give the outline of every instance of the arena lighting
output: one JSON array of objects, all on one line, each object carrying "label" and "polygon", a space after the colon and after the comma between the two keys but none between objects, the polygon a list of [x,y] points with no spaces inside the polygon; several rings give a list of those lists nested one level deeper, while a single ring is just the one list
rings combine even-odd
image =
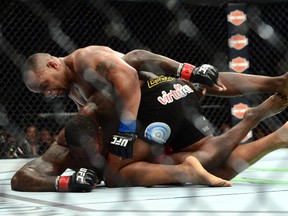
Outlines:
[{"label": "arena lighting", "polygon": [[68,53],[70,53],[74,51],[77,47],[68,35],[65,34],[59,26],[60,26],[60,22],[55,21],[57,20],[53,20],[48,23],[51,39],[55,41],[60,47]]},{"label": "arena lighting", "polygon": [[184,33],[187,37],[191,38],[195,36],[199,32],[197,26],[189,19],[184,19],[179,22],[179,30]]},{"label": "arena lighting", "polygon": [[106,27],[106,32],[108,35],[112,35],[117,37],[122,41],[126,42],[130,40],[131,38],[131,33],[126,29],[125,25],[121,22],[115,22],[113,19],[110,23],[110,25]]},{"label": "arena lighting", "polygon": [[275,31],[273,27],[269,24],[268,24],[261,19],[261,11],[256,7],[250,7],[247,12],[249,19],[249,27],[255,31],[260,37],[268,42],[268,43],[279,51],[283,51],[285,46],[285,50],[286,50],[286,46],[283,40],[283,39],[279,33]]},{"label": "arena lighting", "polygon": [[266,40],[270,40],[273,36],[275,34],[274,30],[270,25],[266,24],[262,24],[258,26],[258,31],[257,31],[260,37],[261,37]]},{"label": "arena lighting", "polygon": [[64,33],[60,27],[61,23],[57,18],[54,17],[40,1],[36,0],[37,1],[25,1],[25,2],[29,8],[33,11],[33,13],[47,23],[50,34],[51,39],[55,41],[60,47],[68,53],[70,53],[76,49],[77,49],[77,45],[73,42],[69,36]]},{"label": "arena lighting", "polygon": [[280,36],[274,31],[273,27],[267,24],[263,23],[258,26],[257,31],[258,35],[265,40],[271,45],[277,49],[277,50],[282,51],[285,46],[286,48],[286,46]]},{"label": "arena lighting", "polygon": [[3,35],[1,30],[1,26],[0,29],[0,49],[14,64],[15,65],[20,69],[22,64],[24,63],[25,59],[25,58],[22,54],[18,53],[18,51],[14,49],[12,45],[11,46],[9,42]]},{"label": "arena lighting", "polygon": [[158,1],[163,3],[167,5],[165,6],[170,10],[174,8],[177,3],[177,0],[171,0],[165,1],[161,0],[163,1],[158,0]]},{"label": "arena lighting", "polygon": [[129,29],[128,29],[123,21],[124,20],[117,10],[115,10],[110,4],[109,6],[109,2],[103,1],[87,0],[87,2],[93,6],[97,12],[102,14],[110,21],[110,25],[107,25],[105,30],[108,35],[118,37],[121,41],[125,42],[130,49],[143,48],[147,49],[137,38],[132,35]]},{"label": "arena lighting", "polygon": [[182,6],[178,4],[180,4],[178,1],[174,0],[165,1],[161,0],[157,0],[163,5],[174,14],[177,19],[179,32],[180,31],[188,37],[191,38],[195,37],[199,32],[199,31],[198,27],[194,24],[190,18],[190,13]]}]

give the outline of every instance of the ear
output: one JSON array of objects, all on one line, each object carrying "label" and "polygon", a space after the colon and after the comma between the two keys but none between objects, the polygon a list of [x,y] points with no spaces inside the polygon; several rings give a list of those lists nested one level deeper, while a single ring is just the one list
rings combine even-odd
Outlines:
[{"label": "ear", "polygon": [[48,67],[53,68],[57,70],[58,70],[59,66],[59,65],[56,61],[50,60],[49,60],[47,64]]}]

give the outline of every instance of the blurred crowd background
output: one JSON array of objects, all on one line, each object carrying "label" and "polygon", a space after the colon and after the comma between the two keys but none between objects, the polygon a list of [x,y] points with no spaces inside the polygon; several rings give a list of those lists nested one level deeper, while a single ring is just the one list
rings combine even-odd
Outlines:
[{"label": "blurred crowd background", "polygon": [[[247,9],[247,36],[249,40],[249,73],[253,74],[275,76],[281,75],[288,71],[288,49],[287,45],[288,35],[288,1],[259,1],[181,0],[55,0],[51,1],[43,0],[1,0],[0,11],[0,145],[0,158],[35,157],[44,153],[51,143],[57,140],[57,134],[67,120],[77,112],[76,107],[70,99],[59,99],[49,100],[38,94],[31,93],[23,83],[20,71],[21,65],[29,55],[38,52],[47,52],[56,56],[64,56],[79,48],[90,45],[103,45],[124,53],[128,52],[134,49],[146,49],[156,53],[161,54],[181,62],[187,62],[197,65],[208,63],[214,65],[221,71],[232,71],[229,67],[229,58],[227,9],[230,3],[244,4]],[[231,127],[231,105],[229,99],[207,96],[202,103],[202,111],[215,126],[215,134],[220,133]],[[253,132],[253,138],[257,139],[274,130],[287,120],[287,110],[279,115],[268,119],[259,125]],[[250,106],[255,105],[267,98],[269,94],[247,96]]]}]

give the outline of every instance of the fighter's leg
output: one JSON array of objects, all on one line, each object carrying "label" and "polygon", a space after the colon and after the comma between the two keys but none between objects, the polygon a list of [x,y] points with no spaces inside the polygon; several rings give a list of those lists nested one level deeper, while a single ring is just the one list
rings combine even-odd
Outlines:
[{"label": "fighter's leg", "polygon": [[231,182],[215,176],[206,171],[197,159],[192,156],[187,157],[183,163],[178,165],[169,165],[147,162],[143,156],[147,158],[149,154],[151,146],[143,141],[138,139],[134,144],[134,157],[131,159],[120,159],[111,154],[110,153],[106,161],[105,178],[105,184],[110,187],[137,186],[149,186],[167,184],[183,184],[188,183],[215,186],[232,186]]},{"label": "fighter's leg", "polygon": [[181,184],[188,183],[215,186],[231,186],[231,182],[228,181],[215,176],[206,171],[196,158],[191,156],[186,159],[182,164],[159,164],[152,162],[155,156],[155,152],[163,152],[162,146],[158,145],[154,145],[152,146],[143,140],[137,138],[133,146],[133,158],[122,159],[110,153],[107,158],[104,173],[105,185],[110,187],[137,186],[150,186],[164,184]]},{"label": "fighter's leg", "polygon": [[254,141],[250,143],[237,146],[225,163],[217,169],[213,170],[213,173],[223,178],[227,179],[231,179],[237,175],[259,160],[264,156],[273,151],[281,148],[288,147],[288,121],[284,125],[274,132],[258,140]]},{"label": "fighter's leg", "polygon": [[182,164],[178,165],[171,165],[155,164],[141,161],[132,163],[120,170],[121,174],[127,179],[126,182],[129,182],[130,185],[137,186],[150,186],[164,184],[183,184],[188,183],[205,185],[214,186],[230,186],[233,184],[231,182],[220,178],[213,175],[206,171],[196,158],[192,156],[188,156]]},{"label": "fighter's leg", "polygon": [[176,163],[182,163],[187,156],[191,155],[197,158],[204,167],[206,169],[210,170],[217,167],[225,161],[229,157],[231,153],[239,144],[249,131],[257,125],[261,121],[284,110],[288,104],[287,103],[287,97],[282,96],[278,94],[273,94],[275,95],[271,96],[261,104],[256,107],[249,109],[246,113],[244,118],[239,123],[223,134],[216,137],[207,137],[203,139],[198,142],[191,145],[184,149],[179,152],[172,154],[171,156]]}]

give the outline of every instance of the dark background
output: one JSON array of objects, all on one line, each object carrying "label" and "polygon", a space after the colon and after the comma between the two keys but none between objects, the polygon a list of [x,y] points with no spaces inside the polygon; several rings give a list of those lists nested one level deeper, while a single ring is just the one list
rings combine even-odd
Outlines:
[{"label": "dark background", "polygon": [[[231,1],[150,1],[126,1],[68,0],[1,0],[0,11],[0,96],[0,125],[7,128],[16,134],[23,130],[27,125],[32,123],[48,125],[55,134],[61,128],[71,113],[76,112],[76,106],[68,99],[59,99],[52,101],[48,101],[40,95],[29,92],[23,83],[20,72],[21,65],[28,56],[37,52],[47,52],[56,56],[64,56],[78,48],[94,44],[108,46],[118,51],[125,53],[134,49],[146,49],[172,58],[181,62],[187,62],[197,65],[208,63],[214,65],[221,71],[228,71],[227,5]],[[257,74],[275,76],[283,74],[287,69],[288,9],[286,1],[266,1],[266,5],[258,3],[263,1],[247,1],[249,31],[248,29],[249,45],[250,73]],[[202,107],[204,113],[216,127],[220,128],[222,124],[230,121],[230,112],[229,99],[207,97],[203,102]],[[283,113],[258,127],[266,132],[273,130],[287,119],[287,112]],[[254,95],[248,98],[253,106],[268,95]],[[262,32],[270,33],[272,28],[273,37],[266,39]],[[233,1],[239,3],[244,1]]]}]

